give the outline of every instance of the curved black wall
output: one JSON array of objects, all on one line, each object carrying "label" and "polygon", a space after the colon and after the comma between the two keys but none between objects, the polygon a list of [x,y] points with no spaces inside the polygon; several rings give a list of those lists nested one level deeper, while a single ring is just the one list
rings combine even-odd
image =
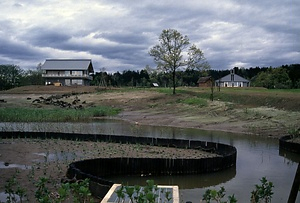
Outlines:
[{"label": "curved black wall", "polygon": [[279,139],[279,148],[282,149],[292,152],[300,154],[300,144],[298,143],[289,142],[288,140],[292,139],[292,136],[290,135],[286,135],[288,136],[284,136]]},{"label": "curved black wall", "polygon": [[226,169],[236,165],[237,151],[235,147],[219,143],[200,141],[177,139],[154,138],[148,137],[138,137],[121,135],[87,134],[83,134],[42,132],[0,132],[0,136],[3,138],[17,137],[38,138],[46,139],[47,138],[56,138],[74,140],[96,141],[98,140],[110,142],[127,143],[161,146],[180,148],[198,149],[215,153],[220,155],[216,157],[193,159],[189,159],[141,158],[121,158],[102,158],[78,161],[70,164],[66,175],[70,178],[76,177],[78,179],[82,179],[89,178],[94,186],[100,188],[93,191],[98,196],[104,196],[109,189],[114,184],[112,181],[105,179],[106,176],[117,175],[138,175],[142,174],[149,175],[149,174],[156,175],[192,174],[214,172]]}]

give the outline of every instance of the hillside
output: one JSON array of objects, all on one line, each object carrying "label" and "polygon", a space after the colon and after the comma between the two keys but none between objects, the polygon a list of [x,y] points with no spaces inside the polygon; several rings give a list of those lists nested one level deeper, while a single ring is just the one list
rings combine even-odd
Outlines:
[{"label": "hillside", "polygon": [[[256,134],[264,136],[279,137],[293,129],[299,127],[300,119],[300,95],[299,91],[285,91],[247,88],[249,89],[223,89],[219,92],[215,91],[215,101],[209,101],[210,89],[192,88],[178,88],[177,95],[172,95],[170,89],[164,88],[151,88],[147,89],[127,88],[119,88],[109,89],[93,87],[65,87],[43,86],[27,86],[0,92],[0,98],[6,102],[0,103],[0,108],[19,107],[42,108],[47,106],[42,104],[37,105],[33,105],[32,100],[40,97],[41,95],[45,97],[58,94],[70,94],[70,98],[65,98],[66,101],[72,101],[75,97],[86,103],[86,107],[91,106],[109,106],[123,109],[115,118],[129,121],[137,124],[156,125],[196,128],[210,130],[216,130],[248,134]],[[50,108],[60,108],[54,106]]]}]

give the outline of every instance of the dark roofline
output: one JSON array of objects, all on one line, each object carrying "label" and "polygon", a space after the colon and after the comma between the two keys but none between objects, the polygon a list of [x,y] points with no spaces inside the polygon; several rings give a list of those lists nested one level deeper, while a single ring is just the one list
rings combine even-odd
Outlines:
[{"label": "dark roofline", "polygon": [[212,81],[212,77],[210,76],[206,76],[204,77],[200,77],[197,82],[198,83],[205,83],[210,80]]},{"label": "dark roofline", "polygon": [[46,59],[46,61],[92,61],[92,59]]}]

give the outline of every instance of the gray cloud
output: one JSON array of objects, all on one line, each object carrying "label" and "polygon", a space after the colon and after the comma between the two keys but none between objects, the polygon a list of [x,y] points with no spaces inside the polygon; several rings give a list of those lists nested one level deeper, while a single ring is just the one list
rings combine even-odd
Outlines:
[{"label": "gray cloud", "polygon": [[0,63],[15,63],[25,68],[32,68],[47,58],[91,58],[98,69],[104,66],[111,72],[129,69],[136,70],[141,69],[148,65],[155,66],[148,52],[151,47],[158,43],[158,37],[163,29],[172,28],[189,37],[191,43],[195,44],[204,51],[205,56],[214,69],[227,69],[236,66],[250,67],[261,66],[279,66],[285,64],[300,63],[300,44],[299,37],[300,29],[299,18],[300,3],[293,0],[239,1],[233,0],[219,1],[215,0],[205,1],[173,1],[169,0],[161,1],[146,0],[137,3],[133,1],[112,1],[104,0],[100,1],[92,0],[82,2],[76,1],[60,1],[56,0],[52,2],[45,1],[15,2],[5,0],[0,2]]}]

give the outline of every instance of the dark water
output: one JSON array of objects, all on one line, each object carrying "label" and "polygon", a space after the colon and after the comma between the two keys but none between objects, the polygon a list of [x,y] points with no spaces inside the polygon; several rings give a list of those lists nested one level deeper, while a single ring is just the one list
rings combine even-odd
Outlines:
[{"label": "dark water", "polygon": [[[226,190],[226,196],[234,194],[239,202],[250,202],[251,191],[255,189],[255,184],[260,184],[260,178],[265,177],[275,185],[272,203],[278,203],[287,202],[299,160],[300,156],[292,153],[279,152],[279,147],[278,140],[250,135],[242,135],[229,133],[191,129],[134,125],[130,125],[125,122],[109,120],[103,120],[102,122],[73,124],[72,123],[64,124],[55,123],[33,124],[11,124],[5,123],[0,124],[0,130],[18,129],[22,130],[53,131],[97,133],[103,133],[121,135],[143,136],[152,137],[162,137],[178,139],[185,139],[209,141],[218,142],[232,145],[236,147],[238,152],[236,168],[220,172],[207,174],[178,176],[148,177],[111,177],[117,182],[131,185],[138,184],[144,185],[147,179],[154,179],[157,184],[178,185],[180,190],[180,198],[182,202],[191,201],[194,203],[200,201],[206,189],[211,188],[219,189],[223,185]],[[296,202],[300,203],[300,193]]]}]

